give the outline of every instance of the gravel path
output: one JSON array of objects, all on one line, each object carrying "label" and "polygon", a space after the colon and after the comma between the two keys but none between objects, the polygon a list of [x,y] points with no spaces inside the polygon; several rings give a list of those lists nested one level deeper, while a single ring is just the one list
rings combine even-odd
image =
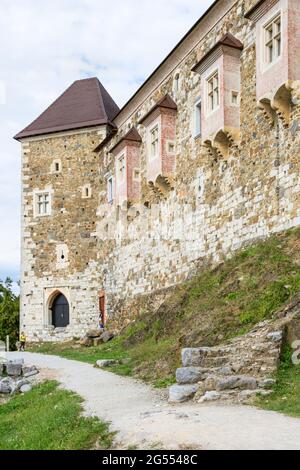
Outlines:
[{"label": "gravel path", "polygon": [[168,404],[161,391],[157,391],[146,385],[133,379],[120,377],[112,373],[95,368],[91,365],[62,358],[31,353],[10,353],[10,358],[23,357],[28,365],[35,365],[44,370],[43,375],[55,378],[67,389],[77,392],[84,400],[84,408],[87,415],[94,415],[111,423],[111,429],[118,432],[116,439],[118,448],[126,448],[130,446],[136,446],[141,449],[157,448],[162,449],[218,449],[222,450],[253,449],[300,449],[300,419],[291,418],[272,412],[260,410],[252,407],[210,404],[206,405],[185,404],[173,406]]}]

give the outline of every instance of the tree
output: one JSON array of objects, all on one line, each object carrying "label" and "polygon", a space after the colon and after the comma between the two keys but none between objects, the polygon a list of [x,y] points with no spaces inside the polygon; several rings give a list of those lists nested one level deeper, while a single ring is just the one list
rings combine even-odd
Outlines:
[{"label": "tree", "polygon": [[19,315],[20,301],[19,297],[14,294],[12,290],[12,280],[8,277],[5,282],[0,281],[0,340],[5,341],[7,334],[10,338],[10,345],[12,349],[14,349],[19,338]]}]

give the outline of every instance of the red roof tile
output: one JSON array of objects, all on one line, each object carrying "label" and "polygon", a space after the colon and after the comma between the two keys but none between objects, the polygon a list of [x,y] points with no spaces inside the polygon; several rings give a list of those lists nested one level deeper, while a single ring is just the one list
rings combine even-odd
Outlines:
[{"label": "red roof tile", "polygon": [[192,71],[196,71],[201,64],[220,46],[226,46],[231,47],[235,49],[243,50],[243,45],[241,41],[240,41],[236,38],[230,33],[226,33],[202,58],[201,59],[192,69]]},{"label": "red roof tile", "polygon": [[100,125],[111,124],[113,120],[119,111],[118,107],[106,90],[97,78],[90,78],[76,81],[34,121],[14,137],[18,140],[27,137],[63,131],[71,130]]},{"label": "red roof tile", "polygon": [[139,133],[135,127],[133,127],[110,149],[110,152],[113,152],[122,142],[127,141],[141,143],[142,141],[142,139]]},{"label": "red roof tile", "polygon": [[156,109],[160,108],[164,108],[168,109],[177,110],[177,106],[176,104],[169,94],[166,94],[163,98],[158,101],[142,119],[140,119],[139,124],[142,124]]}]

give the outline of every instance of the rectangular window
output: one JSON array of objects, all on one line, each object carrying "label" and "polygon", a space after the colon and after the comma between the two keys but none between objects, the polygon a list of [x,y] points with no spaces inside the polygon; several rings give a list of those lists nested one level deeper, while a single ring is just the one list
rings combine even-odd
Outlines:
[{"label": "rectangular window", "polygon": [[119,158],[118,162],[119,166],[119,171],[120,179],[123,180],[125,176],[125,155],[123,155]]},{"label": "rectangular window", "polygon": [[159,142],[159,130],[158,125],[151,130],[150,135],[150,153],[152,158],[158,156]]},{"label": "rectangular window", "polygon": [[239,104],[239,93],[235,91],[232,91],[231,94],[231,104],[235,106],[238,106]]},{"label": "rectangular window", "polygon": [[281,44],[281,16],[280,14],[265,26],[265,60],[267,64],[273,63],[281,54],[282,45]]},{"label": "rectangular window", "polygon": [[198,100],[195,104],[195,128],[194,133],[195,137],[201,136],[201,100]]},{"label": "rectangular window", "polygon": [[107,179],[107,198],[109,203],[112,203],[114,198],[113,191],[113,178],[112,176]]},{"label": "rectangular window", "polygon": [[50,195],[51,194],[47,193],[36,194],[36,200],[37,214],[40,215],[49,215],[50,213]]},{"label": "rectangular window", "polygon": [[219,73],[217,70],[207,81],[208,105],[208,111],[211,112],[218,108],[219,104]]}]

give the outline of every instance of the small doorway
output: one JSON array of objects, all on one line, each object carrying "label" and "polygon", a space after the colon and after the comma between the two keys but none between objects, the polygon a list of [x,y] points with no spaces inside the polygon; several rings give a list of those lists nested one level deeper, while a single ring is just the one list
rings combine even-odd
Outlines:
[{"label": "small doorway", "polygon": [[68,302],[66,298],[63,294],[59,294],[54,300],[52,306],[51,311],[52,309],[52,325],[56,328],[63,328],[69,325],[69,306]]},{"label": "small doorway", "polygon": [[99,298],[99,308],[100,320],[100,324],[106,325],[105,324],[106,319],[105,316],[105,295],[104,293],[100,293]]}]

